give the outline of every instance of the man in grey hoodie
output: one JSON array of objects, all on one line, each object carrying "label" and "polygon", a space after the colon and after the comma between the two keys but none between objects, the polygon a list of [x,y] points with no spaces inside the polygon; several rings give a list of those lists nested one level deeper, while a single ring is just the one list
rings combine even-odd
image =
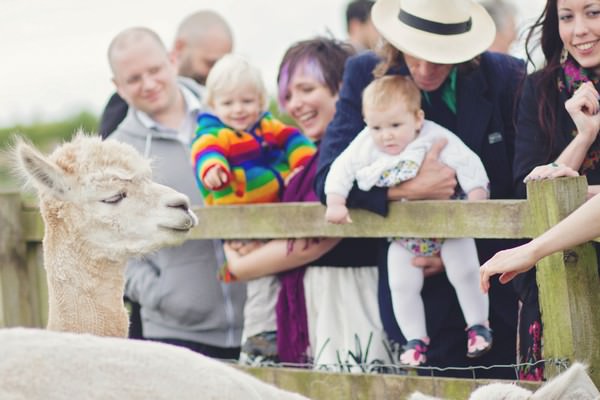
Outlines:
[{"label": "man in grey hoodie", "polygon": [[[224,285],[216,279],[218,266],[225,262],[220,240],[189,240],[180,247],[164,249],[145,257],[130,261],[126,270],[126,296],[142,305],[142,325],[145,338],[183,346],[212,357],[230,359],[238,359],[243,323],[243,304],[245,300],[245,288],[242,284]],[[110,138],[131,144],[144,155],[153,159],[154,180],[189,195],[193,205],[201,205],[202,201],[189,160],[189,144],[196,127],[196,116],[202,109],[200,86],[191,79],[177,77],[177,65],[156,33],[146,28],[130,28],[118,34],[109,45],[108,56],[117,92],[129,105],[128,115]]]}]

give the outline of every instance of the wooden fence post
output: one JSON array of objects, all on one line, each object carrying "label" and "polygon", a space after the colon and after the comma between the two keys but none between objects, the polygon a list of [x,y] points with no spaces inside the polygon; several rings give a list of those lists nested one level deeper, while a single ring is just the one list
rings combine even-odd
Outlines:
[{"label": "wooden fence post", "polygon": [[21,326],[35,326],[39,324],[33,316],[35,307],[32,303],[32,291],[36,289],[31,284],[30,273],[27,266],[26,245],[23,234],[23,226],[21,222],[21,197],[19,193],[0,193],[0,327]]},{"label": "wooden fence post", "polygon": [[[536,270],[543,329],[543,359],[563,359],[569,362],[580,361],[586,362],[590,367],[590,373],[596,385],[600,385],[600,314],[597,309],[600,305],[600,286],[595,250],[590,242],[549,256],[539,262]],[[587,184],[584,177],[529,182],[527,186],[527,194],[533,217],[537,236],[564,218],[584,202],[586,198]],[[551,377],[561,372],[558,367],[548,364],[546,370],[546,376]],[[589,221],[597,225],[600,221]]]}]

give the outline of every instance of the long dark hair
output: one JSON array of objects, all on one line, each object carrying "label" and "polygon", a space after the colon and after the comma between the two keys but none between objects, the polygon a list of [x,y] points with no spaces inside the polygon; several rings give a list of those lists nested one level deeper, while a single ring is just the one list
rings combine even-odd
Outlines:
[{"label": "long dark hair", "polygon": [[545,58],[545,65],[537,73],[536,85],[538,98],[537,118],[543,133],[548,139],[548,150],[550,150],[554,141],[554,133],[557,129],[557,114],[559,93],[557,75],[561,68],[560,59],[563,46],[559,33],[558,22],[557,0],[548,0],[542,13],[531,27],[527,35],[525,45],[528,62],[535,66],[531,55],[534,49],[540,45]]}]

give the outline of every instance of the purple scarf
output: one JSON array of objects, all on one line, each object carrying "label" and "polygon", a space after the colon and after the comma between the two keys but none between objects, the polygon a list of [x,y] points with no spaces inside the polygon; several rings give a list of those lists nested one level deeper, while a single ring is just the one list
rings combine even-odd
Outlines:
[{"label": "purple scarf", "polygon": [[[280,361],[286,363],[295,363],[302,364],[308,361],[306,354],[309,344],[308,326],[303,278],[307,267],[299,267],[280,274],[279,275],[281,286],[276,306],[277,334],[277,348]],[[318,156],[318,150],[302,171],[292,178],[288,184],[283,195],[282,202],[314,202],[318,200],[313,188]],[[308,245],[308,241],[291,239],[288,242],[288,253],[292,250],[294,245]]]}]

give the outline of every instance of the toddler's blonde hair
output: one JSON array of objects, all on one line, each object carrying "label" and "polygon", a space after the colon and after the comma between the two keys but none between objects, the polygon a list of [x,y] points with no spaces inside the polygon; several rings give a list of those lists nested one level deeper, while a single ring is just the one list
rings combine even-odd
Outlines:
[{"label": "toddler's blonde hair", "polygon": [[206,85],[206,102],[209,107],[213,107],[215,99],[219,94],[230,92],[238,86],[246,84],[253,86],[259,95],[260,103],[263,110],[267,110],[267,92],[260,71],[248,62],[244,57],[234,54],[227,54],[217,61],[207,76]]}]

